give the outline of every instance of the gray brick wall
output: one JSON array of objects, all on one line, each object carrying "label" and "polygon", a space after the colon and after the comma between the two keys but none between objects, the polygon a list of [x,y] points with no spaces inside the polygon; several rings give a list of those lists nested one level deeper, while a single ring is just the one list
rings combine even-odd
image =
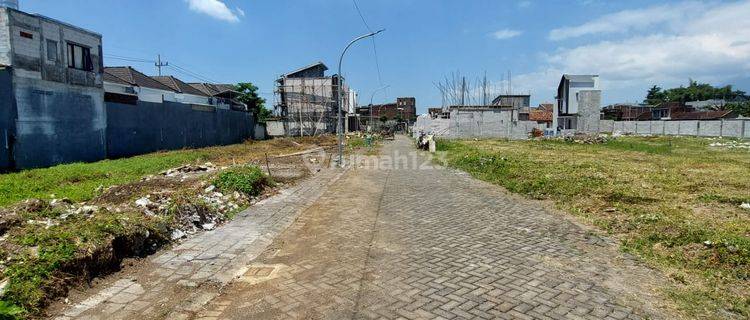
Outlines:
[{"label": "gray brick wall", "polygon": [[11,57],[10,50],[11,52],[10,36],[8,24],[9,24],[8,13],[7,9],[4,8],[0,8],[0,64],[5,65],[11,65]]},{"label": "gray brick wall", "polygon": [[599,130],[601,107],[601,90],[583,90],[578,92],[578,111],[576,131],[583,132],[598,132]]}]

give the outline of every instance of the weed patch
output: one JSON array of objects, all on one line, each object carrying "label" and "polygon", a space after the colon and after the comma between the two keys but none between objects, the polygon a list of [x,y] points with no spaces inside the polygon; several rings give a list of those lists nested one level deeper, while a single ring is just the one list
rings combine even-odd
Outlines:
[{"label": "weed patch", "polygon": [[272,186],[273,182],[271,178],[264,174],[262,170],[255,166],[243,166],[236,168],[230,169],[220,173],[214,181],[214,185],[218,187],[221,190],[227,192],[240,192],[250,196],[256,196],[260,194],[266,186]]}]

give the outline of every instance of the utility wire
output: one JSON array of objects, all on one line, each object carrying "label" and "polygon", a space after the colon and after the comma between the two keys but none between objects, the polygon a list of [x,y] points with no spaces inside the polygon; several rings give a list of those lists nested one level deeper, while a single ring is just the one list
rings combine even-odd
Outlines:
[{"label": "utility wire", "polygon": [[372,30],[367,23],[360,9],[356,0],[352,0],[353,3],[362,21],[366,28],[369,32],[373,32]]},{"label": "utility wire", "polygon": [[170,67],[181,73],[186,74],[195,78],[201,80],[205,82],[217,83],[217,81],[202,75],[186,69],[181,67],[173,64],[168,67]]},{"label": "utility wire", "polygon": [[106,58],[118,60],[133,62],[153,63],[155,63],[155,61],[154,60],[150,60],[138,58],[121,56],[115,55],[109,55],[107,54],[103,56]]},{"label": "utility wire", "polygon": [[[377,72],[379,84],[381,87],[383,84],[378,55],[376,41],[375,37],[371,37],[372,44],[375,61]],[[358,14],[364,25],[369,32],[373,32],[363,15],[356,0],[352,0],[353,3]],[[386,95],[387,97],[387,89],[385,89]]]},{"label": "utility wire", "polygon": [[[188,69],[172,63],[169,67],[178,72],[196,79],[206,82],[216,83],[218,82],[210,78],[199,73],[192,71]],[[103,56],[106,58],[125,61],[131,62],[148,63],[157,63],[153,60],[135,57],[131,57],[119,55],[107,54]]]}]

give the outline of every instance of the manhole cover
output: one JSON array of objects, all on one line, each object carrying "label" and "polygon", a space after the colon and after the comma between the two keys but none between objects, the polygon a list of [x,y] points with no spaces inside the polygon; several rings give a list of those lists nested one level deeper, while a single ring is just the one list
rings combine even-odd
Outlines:
[{"label": "manhole cover", "polygon": [[248,266],[246,271],[238,278],[238,282],[239,281],[251,284],[255,284],[267,281],[278,277],[280,271],[285,265],[252,265]]}]

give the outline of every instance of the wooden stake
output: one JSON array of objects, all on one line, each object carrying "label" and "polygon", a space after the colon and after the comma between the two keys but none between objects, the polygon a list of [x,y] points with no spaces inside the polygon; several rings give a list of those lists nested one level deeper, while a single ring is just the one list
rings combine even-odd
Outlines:
[{"label": "wooden stake", "polygon": [[265,154],[266,166],[269,177],[272,177],[272,175],[270,170],[269,161],[268,153],[266,152]]}]

